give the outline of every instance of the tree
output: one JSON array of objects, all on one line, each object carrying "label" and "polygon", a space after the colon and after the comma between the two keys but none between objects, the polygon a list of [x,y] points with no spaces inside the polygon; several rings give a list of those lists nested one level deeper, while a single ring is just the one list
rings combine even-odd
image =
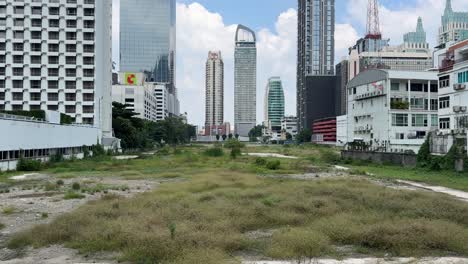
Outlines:
[{"label": "tree", "polygon": [[229,139],[232,139],[233,138],[233,134],[231,132],[228,136]]},{"label": "tree", "polygon": [[266,128],[262,125],[258,125],[256,126],[250,130],[248,136],[249,134],[249,139],[252,143],[253,142],[257,140],[257,138],[261,137],[263,133],[263,129]]},{"label": "tree", "polygon": [[239,134],[235,134],[235,138],[238,140],[240,136]]},{"label": "tree", "polygon": [[224,141],[228,138],[227,137],[224,133],[222,136],[223,141]]},{"label": "tree", "polygon": [[293,138],[292,134],[288,133],[286,133],[286,140],[292,140]]},{"label": "tree", "polygon": [[311,142],[312,134],[311,130],[308,129],[304,129],[300,131],[297,136],[296,139],[298,143],[302,143]]},{"label": "tree", "polygon": [[430,146],[431,136],[429,133],[425,141],[421,147],[418,153],[417,158],[417,162],[419,166],[424,167],[429,166],[431,162],[431,153]]},{"label": "tree", "polygon": [[220,135],[218,133],[216,136],[216,140],[219,141],[220,139]]}]

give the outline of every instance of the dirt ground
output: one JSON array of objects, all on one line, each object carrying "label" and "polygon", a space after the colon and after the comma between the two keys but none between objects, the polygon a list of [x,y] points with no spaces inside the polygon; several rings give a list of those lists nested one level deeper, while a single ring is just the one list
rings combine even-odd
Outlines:
[{"label": "dirt ground", "polygon": [[[64,180],[63,186],[57,190],[47,191],[43,189],[44,184],[49,183],[54,183],[58,180],[51,176],[38,174],[31,174],[15,177],[16,181],[13,186],[0,188],[9,192],[0,193],[0,223],[4,224],[4,228],[0,230],[0,263],[29,263],[33,264],[42,263],[46,264],[77,263],[114,263],[109,261],[103,261],[102,256],[93,259],[93,256],[79,256],[74,250],[66,249],[60,246],[55,246],[42,249],[28,249],[23,252],[18,252],[7,249],[4,245],[12,234],[26,230],[38,224],[49,223],[59,215],[69,212],[90,201],[99,199],[104,195],[104,192],[82,193],[86,196],[82,199],[64,199],[64,195],[73,183],[78,183],[82,186],[92,187],[98,185],[107,186],[111,189],[105,191],[108,194],[115,194],[128,197],[154,189],[160,182],[148,180],[126,180],[115,178],[90,178],[84,177]],[[104,258],[113,259],[111,256],[104,254]]]}]

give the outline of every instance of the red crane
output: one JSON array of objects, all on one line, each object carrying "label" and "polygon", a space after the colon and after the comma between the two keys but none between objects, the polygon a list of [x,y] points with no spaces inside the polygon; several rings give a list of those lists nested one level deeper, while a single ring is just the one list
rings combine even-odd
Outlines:
[{"label": "red crane", "polygon": [[366,39],[371,39],[378,40],[382,39],[382,34],[380,28],[379,11],[378,0],[369,0],[368,3],[367,25]]}]

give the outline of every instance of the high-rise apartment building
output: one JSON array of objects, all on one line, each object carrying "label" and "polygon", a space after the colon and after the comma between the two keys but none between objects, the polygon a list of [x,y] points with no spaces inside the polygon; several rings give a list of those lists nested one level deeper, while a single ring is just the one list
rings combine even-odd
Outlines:
[{"label": "high-rise apartment building", "polygon": [[176,7],[175,0],[120,0],[120,71],[125,72],[145,72],[148,82],[166,83],[171,94],[176,94],[175,77],[176,30]]},{"label": "high-rise apartment building", "polygon": [[219,51],[217,52],[209,52],[208,57],[206,64],[206,101],[205,112],[206,116],[205,121],[205,130],[214,127],[221,126],[224,121],[224,63],[222,59],[221,52]]},{"label": "high-rise apartment building", "polygon": [[264,111],[265,119],[265,123],[268,129],[274,131],[281,131],[281,121],[284,116],[285,112],[285,102],[284,93],[280,77],[271,77],[268,81],[266,88],[265,95],[265,100],[264,102],[265,106]]},{"label": "high-rise apartment building", "polygon": [[112,0],[8,0],[0,2],[0,110],[53,110],[69,115],[78,123],[91,124],[101,129],[104,137],[111,137],[112,127],[111,123],[112,115],[111,101],[112,73],[112,29]]},{"label": "high-rise apartment building", "polygon": [[[320,92],[327,89],[334,89],[334,86],[329,87],[325,84],[333,83],[333,80],[327,80],[334,77],[334,43],[335,21],[335,0],[298,0],[298,51],[297,74],[297,109],[299,129],[311,128],[311,122],[306,121],[322,117],[313,111],[314,105],[323,103],[328,105],[332,102],[325,102],[320,97]],[[307,84],[315,86],[310,88]],[[313,76],[317,76],[314,80]]]},{"label": "high-rise apartment building", "polygon": [[446,0],[446,5],[444,13],[442,17],[442,24],[439,30],[439,45],[444,45],[450,42],[455,42],[464,40],[468,38],[468,12],[454,12],[452,8],[451,0]]},{"label": "high-rise apartment building", "polygon": [[257,60],[256,37],[254,31],[242,25],[239,25],[236,32],[235,40],[234,91],[234,107],[235,133],[241,136],[247,136],[250,131],[256,124],[256,76]]}]

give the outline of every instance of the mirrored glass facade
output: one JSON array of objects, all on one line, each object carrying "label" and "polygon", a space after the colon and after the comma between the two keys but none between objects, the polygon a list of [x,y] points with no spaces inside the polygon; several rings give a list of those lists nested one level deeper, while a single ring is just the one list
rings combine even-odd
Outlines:
[{"label": "mirrored glass facade", "polygon": [[334,76],[334,44],[335,22],[335,0],[298,0],[298,52],[297,75],[297,111],[300,128],[304,128],[305,116],[307,115],[306,110],[306,76]]},{"label": "mirrored glass facade", "polygon": [[164,83],[168,84],[170,93],[175,93],[175,62],[176,40],[176,7],[175,0],[121,0],[120,13],[120,71],[125,72],[144,72],[147,76],[148,81]]}]

